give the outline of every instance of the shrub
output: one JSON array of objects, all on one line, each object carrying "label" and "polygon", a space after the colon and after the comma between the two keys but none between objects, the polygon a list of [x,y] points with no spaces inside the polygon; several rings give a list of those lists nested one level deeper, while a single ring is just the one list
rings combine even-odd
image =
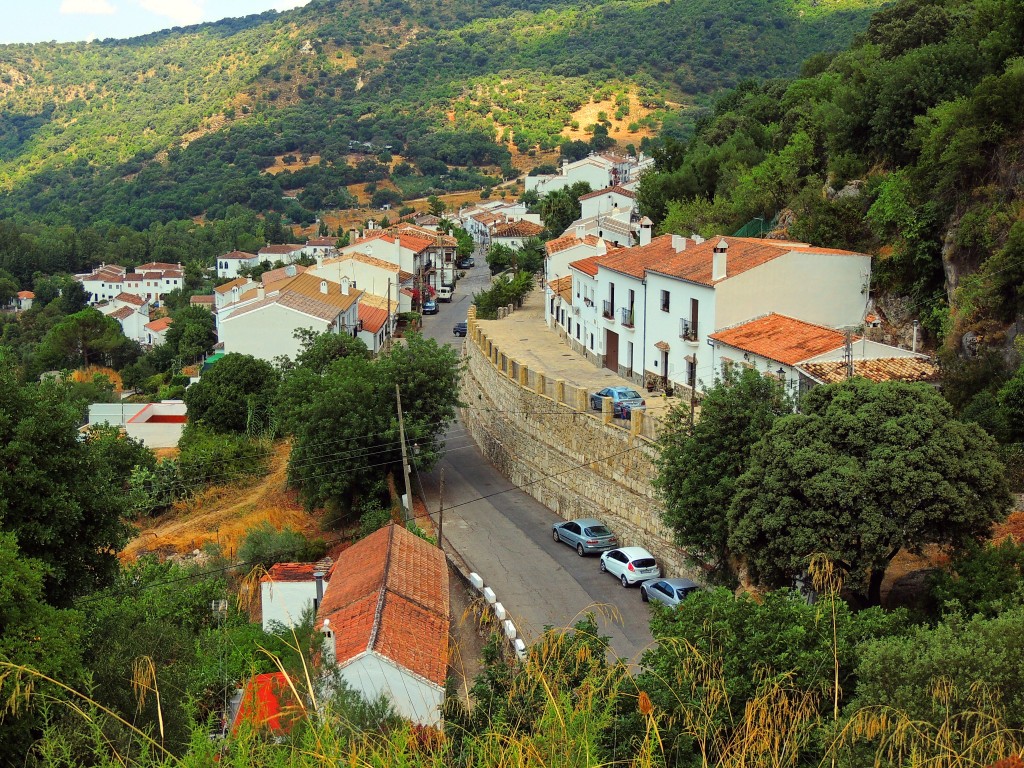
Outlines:
[{"label": "shrub", "polygon": [[288,527],[277,530],[269,523],[265,521],[258,526],[248,531],[245,538],[239,548],[239,557],[245,563],[251,565],[260,565],[267,569],[278,562],[308,562],[318,560],[326,554],[326,544],[322,541],[309,541],[303,534]]}]

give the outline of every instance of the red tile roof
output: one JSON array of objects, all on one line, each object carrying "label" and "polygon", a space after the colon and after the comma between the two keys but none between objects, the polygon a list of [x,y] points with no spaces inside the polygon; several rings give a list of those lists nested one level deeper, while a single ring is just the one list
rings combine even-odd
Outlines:
[{"label": "red tile roof", "polygon": [[260,580],[264,582],[314,582],[314,572],[320,571],[326,574],[330,569],[333,562],[329,558],[313,563],[308,562],[296,563],[275,563]]},{"label": "red tile roof", "polygon": [[121,321],[126,319],[136,312],[132,307],[125,306],[118,309],[108,315],[117,320]]},{"label": "red tile roof", "polygon": [[537,237],[544,231],[544,227],[524,220],[499,225],[495,228],[492,237],[519,238],[524,238]]},{"label": "red tile roof", "polygon": [[[930,382],[939,380],[941,376],[938,366],[928,359],[912,357],[884,358],[854,361],[854,376],[860,376],[876,382],[889,381],[915,382],[922,381]],[[825,362],[805,363],[800,368],[822,383],[834,383],[845,380],[847,376],[846,361],[826,361]]]},{"label": "red tile roof", "polygon": [[388,314],[387,310],[381,307],[374,307],[360,302],[358,309],[358,317],[362,321],[364,331],[375,334],[381,330],[387,322]]},{"label": "red tile roof", "polygon": [[570,263],[569,267],[585,273],[593,277],[597,275],[599,261],[605,257],[603,255],[587,257]]},{"label": "red tile roof", "polygon": [[218,257],[218,259],[235,260],[251,260],[258,259],[258,255],[256,254],[234,250]]},{"label": "red tile roof", "polygon": [[606,194],[615,193],[627,197],[631,199],[635,199],[636,195],[633,191],[627,189],[619,185],[614,185],[603,189],[594,191],[581,196],[579,199],[580,201],[594,198]]},{"label": "red tile roof", "polygon": [[300,244],[277,244],[273,245],[269,245],[259,250],[259,255],[287,255],[300,250],[306,246]]},{"label": "red tile roof", "polygon": [[17,294],[17,298],[22,299],[35,299],[35,294],[31,291],[24,290],[26,291],[19,291]]},{"label": "red tile roof", "polygon": [[[673,235],[664,235],[654,239],[648,245],[625,248],[617,252],[603,256],[597,262],[599,267],[605,268],[640,279],[644,278],[647,270],[652,270],[667,263],[678,255],[674,243]],[[692,241],[686,240],[688,249],[694,245]]]},{"label": "red tile roof", "polygon": [[568,234],[552,240],[545,244],[546,251],[549,256],[572,247],[582,244],[593,246],[597,246],[601,239],[593,235],[587,235],[581,239],[572,234]]},{"label": "red tile roof", "polygon": [[172,323],[172,319],[169,317],[163,317],[146,324],[146,328],[155,332],[161,332],[166,330]]},{"label": "red tile roof", "polygon": [[[705,285],[711,285],[747,271],[791,252],[809,252],[814,254],[864,256],[855,252],[836,249],[820,248],[803,243],[765,239],[725,237],[716,236],[698,244],[688,240],[686,249],[654,267],[649,267],[649,271]],[[722,240],[727,244],[726,265],[726,277],[714,281],[712,274],[714,249]]]},{"label": "red tile roof", "polygon": [[120,301],[124,303],[131,304],[137,306],[143,306],[147,301],[133,294],[122,292],[115,297],[115,301]]},{"label": "red tile roof", "polygon": [[329,247],[336,247],[339,238],[335,237],[321,237],[307,240],[306,246]]},{"label": "red tile roof", "polygon": [[249,279],[247,278],[238,277],[229,282],[214,288],[215,293],[224,294],[229,293],[235,287],[240,287],[249,283]]},{"label": "red tile roof", "polygon": [[190,304],[195,305],[212,305],[216,298],[212,295],[194,295],[190,297]]},{"label": "red tile roof", "polygon": [[335,639],[337,663],[341,666],[362,652],[373,651],[439,686],[444,686],[448,659],[449,600],[447,563],[440,550],[401,527],[391,524],[360,541],[338,556],[346,577],[332,580],[317,614],[317,627],[322,629],[324,620],[329,620]]},{"label": "red tile roof", "polygon": [[774,313],[712,334],[710,338],[722,344],[788,365],[792,365],[843,346],[845,342],[845,335],[839,331]]},{"label": "red tile roof", "polygon": [[136,272],[156,271],[160,272],[169,271],[181,271],[181,264],[174,264],[162,262],[149,262],[136,268]]},{"label": "red tile roof", "polygon": [[572,275],[567,275],[549,282],[549,287],[556,293],[566,302],[571,305],[573,296],[572,291]]}]

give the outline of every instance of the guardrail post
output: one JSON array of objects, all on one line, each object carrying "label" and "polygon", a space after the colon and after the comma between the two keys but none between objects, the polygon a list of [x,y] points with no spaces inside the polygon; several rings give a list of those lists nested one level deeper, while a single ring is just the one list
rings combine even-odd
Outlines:
[{"label": "guardrail post", "polygon": [[543,372],[535,371],[535,390],[537,394],[546,395],[546,376]]},{"label": "guardrail post", "polygon": [[522,387],[527,388],[529,387],[529,370],[528,366],[519,363],[519,383]]},{"label": "guardrail post", "polygon": [[642,435],[646,416],[645,412],[640,410],[633,410],[630,414],[630,432],[633,437]]},{"label": "guardrail post", "polygon": [[557,379],[555,382],[555,399],[557,403],[565,403],[565,383],[564,379]]},{"label": "guardrail post", "polygon": [[614,411],[613,402],[611,397],[602,397],[602,419],[604,424],[610,424],[614,417]]}]

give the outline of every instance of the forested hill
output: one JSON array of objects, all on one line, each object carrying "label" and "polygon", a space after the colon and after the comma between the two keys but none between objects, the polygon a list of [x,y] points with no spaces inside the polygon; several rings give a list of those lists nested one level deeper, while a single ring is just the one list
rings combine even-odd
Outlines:
[{"label": "forested hill", "polygon": [[[633,144],[661,127],[680,128],[676,104],[692,104],[744,79],[794,74],[808,53],[844,49],[880,0],[617,0],[579,4],[552,0],[314,0],[302,9],[167,31],[138,38],[75,44],[8,45],[0,48],[0,213],[81,225],[98,219],[142,228],[155,221],[222,215],[226,206],[238,203],[262,212],[276,206],[293,219],[311,219],[317,209],[351,203],[338,189],[356,181],[373,181],[390,170],[356,163],[348,154],[353,142],[370,142],[416,161],[441,161],[451,166],[486,166],[511,172],[509,150],[550,149],[562,141],[579,107],[599,98],[613,98],[625,127],[614,139]],[[298,178],[262,172],[288,152],[318,160]],[[424,189],[448,174],[429,162],[406,175],[430,177],[417,185]],[[282,203],[282,192],[302,189],[297,201]]]}]

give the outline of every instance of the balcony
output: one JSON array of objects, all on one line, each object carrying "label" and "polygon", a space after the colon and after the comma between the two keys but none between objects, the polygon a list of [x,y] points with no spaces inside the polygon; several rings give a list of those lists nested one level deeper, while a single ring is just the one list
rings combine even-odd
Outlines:
[{"label": "balcony", "polygon": [[690,320],[685,318],[680,320],[680,328],[679,335],[681,339],[691,343],[697,343],[698,338],[696,325]]},{"label": "balcony", "polygon": [[630,328],[634,328],[634,314],[631,309],[623,307],[621,310],[621,324],[625,327]]},{"label": "balcony", "polygon": [[602,316],[607,319],[612,320],[614,319],[614,309],[611,300],[603,300],[603,307]]}]

